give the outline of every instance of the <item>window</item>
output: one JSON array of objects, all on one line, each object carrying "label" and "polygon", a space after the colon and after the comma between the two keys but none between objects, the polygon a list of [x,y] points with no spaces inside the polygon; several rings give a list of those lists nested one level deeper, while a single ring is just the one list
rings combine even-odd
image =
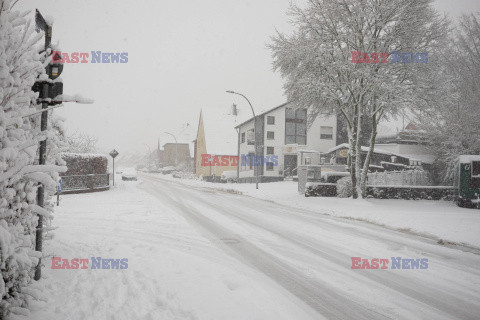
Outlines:
[{"label": "window", "polygon": [[249,153],[248,156],[249,169],[252,170],[253,168],[253,166],[255,158],[255,153]]},{"label": "window", "polygon": [[247,144],[250,145],[254,145],[255,143],[255,134],[254,129],[251,129],[247,131]]},{"label": "window", "polygon": [[310,157],[306,157],[305,160],[305,165],[311,165],[311,158]]},{"label": "window", "polygon": [[333,127],[325,126],[321,126],[320,129],[320,139],[328,140],[332,140],[333,138]]},{"label": "window", "polygon": [[274,132],[272,131],[267,131],[267,140],[274,140]]},{"label": "window", "polygon": [[306,139],[307,127],[306,129],[307,121],[307,113],[305,109],[298,109],[286,108],[285,139],[285,144],[293,144],[306,145]]},{"label": "window", "polygon": [[275,123],[275,117],[273,116],[267,116],[267,124],[270,125],[274,125]]},{"label": "window", "polygon": [[266,154],[269,155],[274,155],[274,147],[267,147],[267,149]]},{"label": "window", "polygon": [[245,143],[245,133],[244,131],[241,135],[241,143]]},{"label": "window", "polygon": [[472,161],[471,166],[471,174],[472,178],[480,178],[480,161]]},{"label": "window", "polygon": [[266,165],[266,171],[273,171],[274,165],[272,162],[267,162]]}]

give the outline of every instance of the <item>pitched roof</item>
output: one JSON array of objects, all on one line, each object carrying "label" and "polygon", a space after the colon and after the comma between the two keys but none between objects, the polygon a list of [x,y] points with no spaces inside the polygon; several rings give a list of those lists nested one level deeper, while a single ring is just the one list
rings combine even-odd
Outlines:
[{"label": "pitched roof", "polygon": [[[265,111],[263,111],[259,114],[256,114],[257,117],[264,115],[279,108],[286,106],[289,103],[287,102],[284,103],[278,106]],[[252,117],[244,121],[236,126],[234,127],[237,128],[244,125],[245,124],[253,120],[253,117]]]}]

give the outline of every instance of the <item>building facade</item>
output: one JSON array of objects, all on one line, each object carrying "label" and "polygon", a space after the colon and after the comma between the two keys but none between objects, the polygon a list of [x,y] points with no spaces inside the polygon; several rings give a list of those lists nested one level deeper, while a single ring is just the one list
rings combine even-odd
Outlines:
[{"label": "building facade", "polygon": [[[224,152],[219,152],[219,149],[224,149],[220,146],[216,146],[216,148],[212,148],[212,153],[207,152],[206,134],[202,112],[200,114],[196,138],[194,141],[194,172],[197,177],[203,177],[206,179],[211,179],[216,180],[221,176],[224,171],[237,171],[237,154],[227,154]],[[215,141],[211,141],[212,144],[215,144]],[[226,147],[225,150],[220,151],[228,151]]]},{"label": "building facade", "polygon": [[[239,158],[238,175],[240,182],[255,182],[256,170],[262,182],[283,180],[285,176],[296,176],[299,150],[310,150],[322,153],[327,151],[336,145],[337,123],[336,116],[319,115],[308,125],[307,109],[297,109],[291,104],[286,103],[260,114],[256,118],[257,132],[255,132],[254,118],[250,119],[237,126],[238,132],[238,154]],[[257,162],[253,161],[255,154],[255,140],[257,140]]]},{"label": "building facade", "polygon": [[168,143],[163,145],[163,166],[189,166],[191,160],[190,153],[189,144],[185,143]]}]

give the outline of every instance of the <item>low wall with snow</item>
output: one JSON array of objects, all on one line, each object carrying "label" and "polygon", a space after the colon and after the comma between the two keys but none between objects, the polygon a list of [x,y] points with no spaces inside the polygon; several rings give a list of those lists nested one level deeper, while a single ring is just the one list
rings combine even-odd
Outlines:
[{"label": "low wall with snow", "polygon": [[65,160],[68,169],[65,173],[61,174],[62,182],[62,193],[70,193],[91,192],[108,190],[109,188],[108,160],[106,156],[98,154],[88,154],[64,153],[61,158]]}]

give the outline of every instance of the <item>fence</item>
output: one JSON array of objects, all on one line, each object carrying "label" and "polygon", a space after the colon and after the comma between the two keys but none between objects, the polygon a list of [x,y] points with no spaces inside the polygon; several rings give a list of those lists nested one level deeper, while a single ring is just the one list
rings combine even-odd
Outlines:
[{"label": "fence", "polygon": [[109,188],[109,174],[89,174],[85,175],[76,175],[62,176],[62,192],[65,193],[88,192],[100,191],[105,190]]},{"label": "fence", "polygon": [[368,176],[368,185],[371,186],[431,186],[432,184],[426,172],[422,170],[408,170],[404,171],[389,171],[369,173]]}]

